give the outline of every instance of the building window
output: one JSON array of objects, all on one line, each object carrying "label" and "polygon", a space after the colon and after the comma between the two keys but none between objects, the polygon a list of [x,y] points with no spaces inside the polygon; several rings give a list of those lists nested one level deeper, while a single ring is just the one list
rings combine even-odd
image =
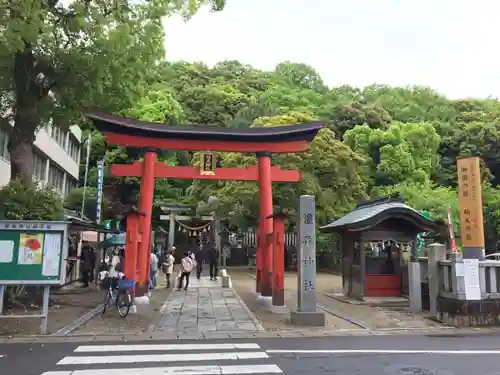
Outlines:
[{"label": "building window", "polygon": [[49,169],[49,173],[48,184],[54,187],[62,192],[64,183],[64,172],[55,165],[51,163]]},{"label": "building window", "polygon": [[8,151],[7,145],[8,145],[9,138],[6,132],[0,129],[0,157],[10,160],[10,154]]},{"label": "building window", "polygon": [[78,186],[78,181],[70,177],[68,177],[66,181],[65,188],[65,197],[69,195],[73,189],[77,188]]},{"label": "building window", "polygon": [[44,182],[46,178],[46,168],[47,158],[39,153],[38,152],[34,152],[34,170],[33,174],[34,178],[38,180],[39,181],[43,181]]},{"label": "building window", "polygon": [[69,138],[67,152],[70,156],[71,158],[77,162],[79,162],[79,159],[80,147],[79,143],[74,136],[70,133],[70,137]]},{"label": "building window", "polygon": [[57,126],[53,126],[52,128],[51,137],[64,149],[66,149],[66,136],[67,132],[63,130],[59,127]]}]

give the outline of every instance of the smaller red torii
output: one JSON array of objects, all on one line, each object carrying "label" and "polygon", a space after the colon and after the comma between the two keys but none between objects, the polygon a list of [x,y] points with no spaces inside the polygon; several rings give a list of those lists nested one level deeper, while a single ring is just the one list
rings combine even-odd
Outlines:
[{"label": "smaller red torii", "polygon": [[[162,162],[156,162],[154,169],[154,178],[161,178],[215,180],[254,181],[259,181],[258,166],[249,166],[245,168],[218,168],[216,174],[212,175],[208,175],[200,174],[200,168],[184,166],[169,166]],[[115,164],[111,165],[110,174],[113,177],[141,177],[143,169],[142,162],[136,161],[130,164]],[[272,182],[296,182],[300,181],[300,171],[296,170],[283,170],[278,166],[271,166],[271,178]]]}]

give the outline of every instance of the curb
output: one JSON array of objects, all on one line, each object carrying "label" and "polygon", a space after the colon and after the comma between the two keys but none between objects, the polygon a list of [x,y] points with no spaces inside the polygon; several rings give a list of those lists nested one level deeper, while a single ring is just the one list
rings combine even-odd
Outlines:
[{"label": "curb", "polygon": [[234,288],[231,288],[234,294],[239,301],[242,306],[247,313],[254,324],[258,330],[260,332],[265,330],[261,323],[255,315],[248,307],[241,298],[238,294]]},{"label": "curb", "polygon": [[489,333],[499,333],[498,329],[489,330],[467,329],[468,330],[454,329],[450,327],[443,329],[421,329],[417,328],[409,329],[393,329],[395,328],[373,330],[359,329],[323,330],[306,330],[296,329],[271,331],[223,332],[219,332],[212,335],[211,333],[193,335],[187,335],[179,337],[175,334],[163,337],[153,337],[142,334],[116,334],[102,335],[88,334],[57,336],[49,336],[29,335],[18,337],[10,337],[0,336],[0,344],[27,344],[34,343],[38,344],[59,343],[92,342],[111,342],[122,341],[126,342],[141,341],[147,342],[156,341],[215,340],[267,339],[298,338],[354,337],[379,336],[405,336],[410,337],[420,336],[455,337],[459,335],[462,337],[469,337]]},{"label": "curb", "polygon": [[358,321],[346,315],[344,315],[333,310],[332,310],[325,306],[321,304],[317,303],[316,305],[318,309],[322,310],[336,317],[344,320],[352,324],[361,328],[362,329],[370,330],[374,330],[374,328],[368,325],[363,322]]},{"label": "curb", "polygon": [[[167,297],[166,299],[161,306],[159,310],[159,319],[157,320],[160,320],[162,316],[163,316],[168,305],[170,301],[169,302],[169,298],[172,294],[171,292]],[[155,323],[149,325],[147,331],[143,333],[151,333],[155,331],[157,326],[157,324],[153,324]]]},{"label": "curb", "polygon": [[49,336],[58,336],[60,337],[68,335],[93,318],[98,314],[102,312],[104,305],[102,304],[89,311],[75,320],[71,323],[60,329],[51,335]]}]

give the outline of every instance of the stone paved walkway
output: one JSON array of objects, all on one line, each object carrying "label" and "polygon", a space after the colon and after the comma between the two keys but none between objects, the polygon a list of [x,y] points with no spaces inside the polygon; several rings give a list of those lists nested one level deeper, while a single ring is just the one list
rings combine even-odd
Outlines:
[{"label": "stone paved walkway", "polygon": [[174,333],[178,336],[198,336],[201,334],[216,333],[253,332],[262,331],[263,328],[258,321],[235,292],[232,288],[221,288],[220,281],[216,282],[211,281],[206,277],[202,277],[201,280],[193,280],[187,292],[183,291],[175,291],[169,295],[163,315],[154,331],[156,338],[163,333],[170,337]]}]

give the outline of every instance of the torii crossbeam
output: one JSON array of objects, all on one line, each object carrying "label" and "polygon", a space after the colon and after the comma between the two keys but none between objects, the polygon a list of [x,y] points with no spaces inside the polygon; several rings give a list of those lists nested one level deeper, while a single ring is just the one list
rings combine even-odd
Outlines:
[{"label": "torii crossbeam", "polygon": [[[218,168],[214,174],[200,174],[200,168],[183,166],[169,166],[161,162],[155,162],[154,173],[155,178],[191,179],[210,180],[223,180],[246,181],[259,181],[258,166],[250,166],[246,168]],[[114,177],[141,177],[143,164],[137,161],[131,164],[114,164],[111,166],[110,175]],[[271,166],[271,178],[272,182],[296,182],[300,181],[300,171],[294,170],[283,170],[278,166]]]}]

